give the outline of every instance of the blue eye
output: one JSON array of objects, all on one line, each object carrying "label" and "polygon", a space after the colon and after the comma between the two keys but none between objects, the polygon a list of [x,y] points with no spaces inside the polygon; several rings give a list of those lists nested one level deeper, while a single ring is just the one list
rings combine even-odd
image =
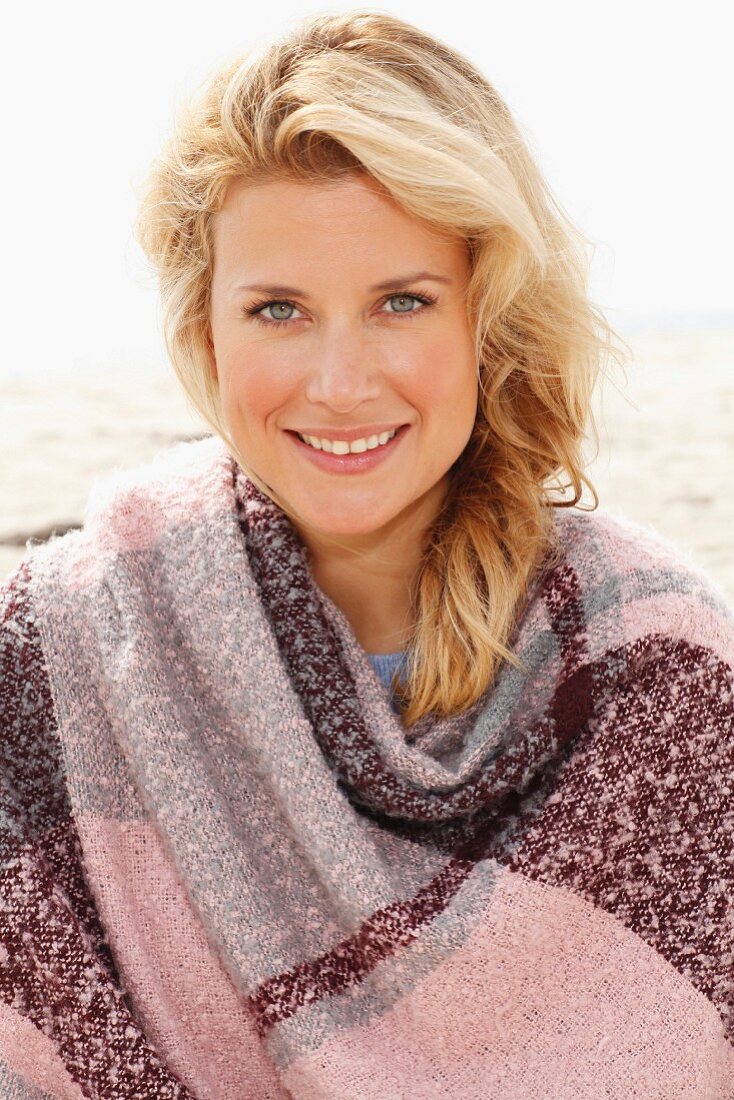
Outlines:
[{"label": "blue eye", "polygon": [[[257,302],[243,311],[246,315],[253,318],[257,323],[268,326],[284,327],[293,321],[293,317],[267,317],[263,315],[263,311],[272,307],[286,307],[291,310],[298,309],[293,302],[286,300],[269,299]],[[436,300],[434,296],[404,292],[399,292],[390,295],[382,301],[384,305],[395,300],[411,300],[421,303],[421,309],[404,310],[400,309],[386,311],[396,316],[411,317],[423,312],[426,308],[434,304]]]},{"label": "blue eye", "polygon": [[[384,304],[386,304],[395,300],[409,300],[422,302],[424,306],[428,304],[432,304],[432,300],[428,299],[427,297],[404,293],[391,295]],[[399,314],[413,314],[422,311],[420,310],[410,309],[412,310],[399,310],[395,311],[391,310],[388,312],[395,312]]]},{"label": "blue eye", "polygon": [[286,301],[270,301],[252,310],[248,310],[248,313],[255,315],[258,320],[265,320],[265,323],[277,323],[290,321],[290,317],[263,318],[261,311],[268,308],[275,307],[286,307],[292,310],[296,308],[293,303]]}]

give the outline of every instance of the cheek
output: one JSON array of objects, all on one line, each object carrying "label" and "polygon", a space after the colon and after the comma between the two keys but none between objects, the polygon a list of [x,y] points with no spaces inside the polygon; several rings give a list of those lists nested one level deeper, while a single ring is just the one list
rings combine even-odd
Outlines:
[{"label": "cheek", "polygon": [[291,386],[289,373],[273,354],[272,349],[267,351],[251,348],[246,351],[241,350],[223,356],[220,361],[220,391],[224,408],[227,415],[237,420],[251,419],[256,420],[264,418],[287,401]]},{"label": "cheek", "polygon": [[459,416],[465,408],[475,407],[477,398],[477,381],[472,348],[460,339],[445,338],[439,341],[432,341],[430,348],[426,349],[413,365],[411,373],[415,401],[429,410],[452,408]]}]

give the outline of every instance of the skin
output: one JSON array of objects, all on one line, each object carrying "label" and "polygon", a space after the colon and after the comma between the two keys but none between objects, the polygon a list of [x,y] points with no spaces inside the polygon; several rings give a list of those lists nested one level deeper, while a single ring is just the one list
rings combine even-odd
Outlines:
[{"label": "skin", "polygon": [[[256,185],[233,182],[213,223],[214,260],[211,293],[212,374],[218,378],[224,421],[247,465],[302,517],[295,526],[312,555],[312,577],[347,617],[358,641],[370,653],[385,653],[406,647],[411,620],[409,589],[420,559],[422,537],[441,507],[448,485],[448,472],[470,438],[477,411],[478,381],[465,292],[471,268],[465,241],[447,238],[400,208],[372,178],[361,172],[335,182],[309,183],[278,180]],[[393,455],[374,469],[354,476],[325,472],[313,466],[283,429],[358,427],[375,423],[411,425]],[[400,290],[373,292],[369,288],[387,279],[424,270],[452,280],[446,284],[426,279],[400,283]],[[268,295],[236,288],[252,283],[298,287],[305,295]],[[244,310],[270,298],[271,303],[259,312],[271,325],[262,326]],[[402,296],[408,293],[436,295],[433,306]],[[332,546],[328,537],[336,537],[347,549]]]}]

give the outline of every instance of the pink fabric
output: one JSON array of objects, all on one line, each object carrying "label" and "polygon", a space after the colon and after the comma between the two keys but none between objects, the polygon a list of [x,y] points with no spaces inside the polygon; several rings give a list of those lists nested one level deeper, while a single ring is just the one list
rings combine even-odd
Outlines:
[{"label": "pink fabric", "polygon": [[192,909],[177,873],[153,828],[144,823],[118,822],[90,817],[78,820],[90,877],[94,885],[98,909],[107,930],[123,983],[128,988],[135,1013],[169,1066],[200,1100],[242,1100],[243,1090],[264,1100],[280,1100],[288,1097],[255,1032],[253,1021],[208,942],[197,913]]},{"label": "pink fabric", "polygon": [[[499,869],[487,906],[464,944],[405,995],[397,997],[391,1011],[362,1026],[347,1028],[331,1041],[292,1064],[284,1081],[303,1100],[348,1096],[353,1100],[373,1100],[375,1063],[379,1064],[383,1095],[423,1100],[449,1095],[471,1100],[500,1096],[529,1100],[578,1100],[581,1096],[625,1100],[634,1094],[650,1100],[700,1100],[727,1097],[734,1070],[734,1060],[713,1007],[647,945],[611,917],[564,890],[535,883],[512,872]],[[371,976],[375,985],[399,983],[402,969],[411,966],[410,954],[431,952],[431,941],[449,933],[438,921],[432,932]],[[482,896],[480,874],[467,881],[456,901],[459,908],[472,910]],[[566,1011],[569,1002],[577,1008],[571,1019]],[[333,1081],[339,1080],[342,1093],[334,1092]]]}]

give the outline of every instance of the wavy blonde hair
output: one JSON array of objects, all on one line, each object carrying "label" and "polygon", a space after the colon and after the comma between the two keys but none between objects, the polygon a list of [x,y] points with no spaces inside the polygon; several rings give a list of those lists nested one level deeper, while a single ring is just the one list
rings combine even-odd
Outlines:
[{"label": "wavy blonde hair", "polygon": [[[383,12],[359,9],[340,14],[318,14],[301,21],[284,36],[219,68],[184,106],[170,139],[142,188],[136,236],[159,277],[166,345],[176,373],[189,398],[259,488],[292,518],[299,514],[246,467],[222,419],[217,380],[210,371],[210,289],[212,270],[212,221],[232,180],[337,180],[354,171],[367,172],[407,211],[467,244],[473,269],[466,293],[479,373],[479,407],[473,435],[450,471],[450,492],[425,538],[422,560],[410,590],[414,621],[404,681],[397,681],[403,726],[410,727],[428,712],[440,717],[460,713],[476,702],[494,681],[503,659],[524,668],[509,646],[536,570],[560,558],[552,509],[577,505],[587,484],[598,507],[597,491],[582,471],[582,446],[588,424],[599,442],[590,402],[598,374],[609,355],[619,359],[616,336],[587,295],[588,265],[581,236],[550,193],[506,105],[486,78],[464,56],[414,26]],[[553,499],[553,492],[570,488],[573,499]]]}]

